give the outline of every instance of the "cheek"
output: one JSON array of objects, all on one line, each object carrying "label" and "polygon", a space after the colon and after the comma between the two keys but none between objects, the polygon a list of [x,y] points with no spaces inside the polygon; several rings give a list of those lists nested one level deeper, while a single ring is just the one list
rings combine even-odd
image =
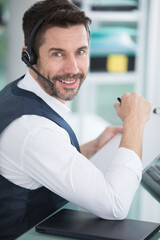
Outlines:
[{"label": "cheek", "polygon": [[89,66],[89,58],[87,60],[86,67],[88,70]]},{"label": "cheek", "polygon": [[50,62],[46,63],[43,67],[44,72],[45,72],[52,76],[57,74],[60,73],[62,68],[63,68],[62,64],[58,63],[60,64],[58,64],[54,62]]},{"label": "cheek", "polygon": [[79,66],[79,70],[85,73],[85,75],[88,71],[89,65],[89,58],[88,58],[86,59],[85,59],[81,61],[80,60]]}]

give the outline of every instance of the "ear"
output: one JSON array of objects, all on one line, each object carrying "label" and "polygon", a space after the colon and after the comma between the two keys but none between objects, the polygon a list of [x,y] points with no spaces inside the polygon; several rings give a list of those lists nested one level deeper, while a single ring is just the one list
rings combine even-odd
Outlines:
[{"label": "ear", "polygon": [[22,48],[22,52],[23,51],[27,49],[27,46],[23,46]]},{"label": "ear", "polygon": [[21,56],[22,60],[23,61],[28,65],[29,65],[28,63],[32,64],[30,65],[35,65],[37,61],[37,56],[34,50],[28,48],[27,46],[23,46],[22,51],[22,58]]},{"label": "ear", "polygon": [[[30,67],[26,65],[26,66],[30,72],[32,76],[32,71]],[[23,46],[22,48],[22,52],[27,49],[27,46]]]},{"label": "ear", "polygon": [[[23,46],[22,48],[22,52],[27,49],[27,46]],[[30,69],[26,64],[26,66],[30,71]],[[23,61],[23,60],[22,59],[22,61]]]}]

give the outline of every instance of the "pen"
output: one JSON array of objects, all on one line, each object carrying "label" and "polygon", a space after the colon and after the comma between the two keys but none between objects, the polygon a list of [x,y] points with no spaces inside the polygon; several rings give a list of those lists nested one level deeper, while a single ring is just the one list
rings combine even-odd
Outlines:
[{"label": "pen", "polygon": [[120,104],[121,102],[121,98],[118,97],[117,99],[119,102]]},{"label": "pen", "polygon": [[160,107],[156,107],[158,108],[154,108],[153,113],[158,114],[160,114]]}]

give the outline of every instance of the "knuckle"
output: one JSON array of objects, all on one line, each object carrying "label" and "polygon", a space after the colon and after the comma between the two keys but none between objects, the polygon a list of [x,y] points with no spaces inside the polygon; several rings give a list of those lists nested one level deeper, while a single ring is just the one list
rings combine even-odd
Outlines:
[{"label": "knuckle", "polygon": [[127,92],[123,94],[122,97],[124,99],[129,98],[127,97],[131,94]]},{"label": "knuckle", "polygon": [[140,96],[135,92],[133,92],[132,95],[133,98],[138,100],[139,98],[140,100]]},{"label": "knuckle", "polygon": [[139,95],[135,92],[133,92],[132,95],[136,97]]}]

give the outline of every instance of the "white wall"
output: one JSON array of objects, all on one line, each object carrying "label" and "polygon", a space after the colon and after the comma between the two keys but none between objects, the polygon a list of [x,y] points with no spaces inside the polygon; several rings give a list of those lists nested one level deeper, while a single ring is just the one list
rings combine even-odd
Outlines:
[{"label": "white wall", "polygon": [[150,0],[149,16],[148,37],[147,57],[146,76],[147,81],[146,90],[146,96],[148,100],[152,103],[154,107],[159,106],[160,106],[160,0]]},{"label": "white wall", "polygon": [[22,48],[24,44],[24,41],[22,29],[22,18],[24,13],[30,6],[36,2],[36,0],[9,0],[9,10],[10,16],[8,26],[8,41],[7,68],[7,78],[8,82],[10,82],[18,78],[23,75],[26,71],[26,69],[25,65],[21,60],[21,54]]}]

